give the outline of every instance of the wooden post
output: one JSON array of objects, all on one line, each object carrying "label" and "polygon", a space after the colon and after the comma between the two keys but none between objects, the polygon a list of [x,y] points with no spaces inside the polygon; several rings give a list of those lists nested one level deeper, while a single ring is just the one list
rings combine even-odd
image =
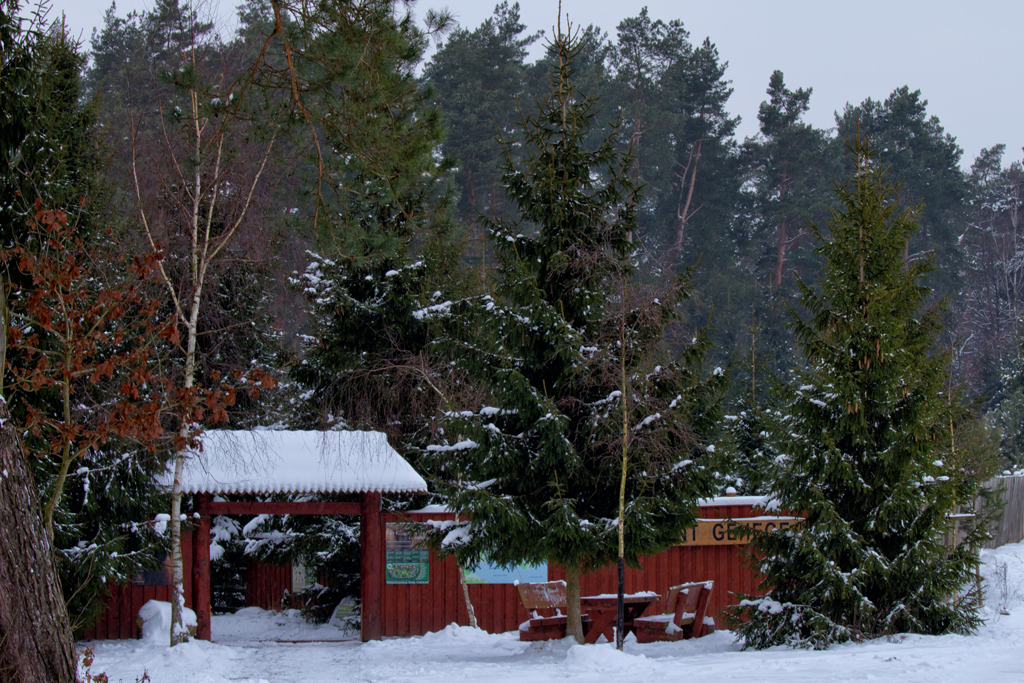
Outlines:
[{"label": "wooden post", "polygon": [[192,600],[197,619],[196,638],[211,641],[211,607],[210,584],[210,539],[211,521],[209,513],[210,494],[195,494],[195,510],[199,517],[195,522],[193,532],[192,575]]},{"label": "wooden post", "polygon": [[361,641],[380,640],[382,633],[381,597],[383,580],[382,553],[381,545],[383,533],[381,517],[381,494],[377,492],[368,492],[363,494],[360,522],[361,562]]}]

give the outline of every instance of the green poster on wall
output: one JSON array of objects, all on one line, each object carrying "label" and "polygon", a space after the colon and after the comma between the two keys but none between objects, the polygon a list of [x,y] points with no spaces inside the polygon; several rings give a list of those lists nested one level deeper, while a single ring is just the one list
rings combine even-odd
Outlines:
[{"label": "green poster on wall", "polygon": [[409,532],[409,525],[402,523],[387,523],[385,531],[385,568],[386,584],[429,584],[429,573],[430,553],[423,543],[423,536]]}]

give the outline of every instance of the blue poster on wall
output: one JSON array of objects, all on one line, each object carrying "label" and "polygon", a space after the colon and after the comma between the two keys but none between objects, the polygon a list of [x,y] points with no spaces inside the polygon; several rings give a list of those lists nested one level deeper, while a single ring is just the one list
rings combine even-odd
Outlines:
[{"label": "blue poster on wall", "polygon": [[532,566],[528,565],[520,565],[511,569],[506,569],[483,561],[474,571],[466,573],[466,582],[472,584],[502,584],[547,582],[547,563]]}]

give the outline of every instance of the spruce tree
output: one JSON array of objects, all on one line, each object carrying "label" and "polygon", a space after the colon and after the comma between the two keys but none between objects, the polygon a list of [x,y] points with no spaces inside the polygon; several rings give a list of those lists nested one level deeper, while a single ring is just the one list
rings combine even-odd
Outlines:
[{"label": "spruce tree", "polygon": [[[416,453],[432,439],[431,424],[443,395],[448,396],[447,366],[438,369],[428,350],[433,325],[416,312],[465,291],[458,265],[461,243],[450,216],[454,197],[449,187],[453,161],[438,150],[444,135],[430,85],[419,87],[411,74],[426,49],[425,34],[407,17],[392,16],[397,3],[381,2],[362,24],[340,6],[308,19],[304,30],[318,37],[304,48],[305,72],[317,75],[305,101],[331,151],[322,158],[338,190],[323,194],[329,231],[320,231],[317,253],[310,253],[307,268],[292,281],[303,295],[310,334],[302,340],[302,360],[290,370],[300,392],[291,421],[293,427],[309,429],[369,429],[386,433],[392,446],[405,456]],[[358,597],[358,525],[340,518],[318,517],[277,519],[261,526],[261,531],[276,523],[288,534],[259,548],[256,555],[273,560],[291,559],[332,577],[331,590],[316,595],[320,604],[333,608],[343,597]],[[361,56],[365,43],[372,38],[374,59],[365,62]],[[394,510],[406,501],[387,501]],[[349,96],[337,97],[336,89],[344,88]]]},{"label": "spruce tree", "polygon": [[850,182],[835,186],[839,208],[833,211],[828,241],[817,226],[812,226],[823,265],[817,288],[800,283],[807,319],[794,316],[792,326],[809,364],[791,389],[783,421],[772,437],[782,468],[772,490],[779,507],[807,517],[803,526],[785,533],[755,534],[753,540],[767,597],[743,600],[731,613],[746,620],[737,626],[746,646],[760,648],[780,644],[821,649],[833,643],[907,632],[930,634],[971,632],[978,624],[976,595],[962,592],[979,563],[972,538],[950,543],[955,505],[973,499],[977,485],[963,468],[954,433],[963,416],[958,392],[948,384],[949,354],[936,349],[942,305],[924,305],[931,292],[921,281],[934,267],[928,258],[904,264],[903,250],[917,229],[918,209],[901,207],[897,192],[868,142],[857,138],[851,145],[857,170]]},{"label": "spruce tree", "polygon": [[617,560],[620,481],[624,441],[637,436],[659,446],[649,458],[644,447],[633,447],[625,488],[625,560],[629,563],[678,542],[683,529],[694,522],[696,498],[711,493],[708,455],[700,434],[705,420],[714,413],[723,375],[702,383],[696,373],[708,341],[703,334],[680,356],[653,363],[683,289],[650,304],[648,317],[638,323],[639,307],[625,305],[626,288],[617,277],[628,275],[636,244],[629,239],[636,226],[637,189],[631,180],[633,159],[620,148],[617,126],[595,149],[586,144],[597,111],[596,102],[574,87],[574,61],[580,49],[578,36],[557,31],[551,49],[550,93],[532,114],[521,110],[520,138],[505,142],[504,185],[517,213],[503,218],[484,219],[498,263],[492,294],[434,306],[433,314],[448,324],[450,336],[441,342],[461,370],[489,392],[488,402],[472,411],[450,412],[444,426],[446,442],[429,447],[427,462],[450,509],[459,515],[457,526],[440,525],[430,537],[434,546],[470,567],[484,560],[506,566],[551,562],[566,568],[568,633],[582,640],[579,594],[581,568],[606,565]]}]

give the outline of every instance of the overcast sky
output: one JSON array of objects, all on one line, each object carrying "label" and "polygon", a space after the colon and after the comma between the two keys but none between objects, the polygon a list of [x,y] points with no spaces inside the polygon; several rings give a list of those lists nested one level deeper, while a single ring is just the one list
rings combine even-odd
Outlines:
[{"label": "overcast sky", "polygon": [[[1022,68],[1024,3],[1019,0],[860,0],[845,3],[804,0],[651,0],[646,3],[653,18],[682,20],[694,44],[709,36],[730,66],[726,74],[735,90],[728,107],[743,118],[739,136],[754,135],[757,126],[756,115],[772,70],[783,70],[788,87],[813,87],[808,121],[819,127],[833,127],[834,113],[848,102],[859,103],[867,97],[882,99],[902,84],[921,90],[929,109],[965,151],[963,165],[966,169],[981,149],[999,143],[1008,145],[1004,163],[1021,159],[1024,144]],[[614,39],[616,26],[624,17],[637,15],[644,4],[610,0],[563,0],[563,9],[574,23],[598,25]],[[72,32],[83,36],[87,47],[92,28],[99,25],[110,0],[52,0],[53,13],[65,12]],[[429,8],[448,7],[464,27],[475,28],[494,11],[495,0],[418,0],[414,8],[420,16]],[[557,19],[557,0],[520,0],[523,22],[532,30],[551,29]],[[119,0],[118,14],[151,6],[152,0]],[[222,0],[219,13],[228,18],[233,14],[233,0]]]}]

